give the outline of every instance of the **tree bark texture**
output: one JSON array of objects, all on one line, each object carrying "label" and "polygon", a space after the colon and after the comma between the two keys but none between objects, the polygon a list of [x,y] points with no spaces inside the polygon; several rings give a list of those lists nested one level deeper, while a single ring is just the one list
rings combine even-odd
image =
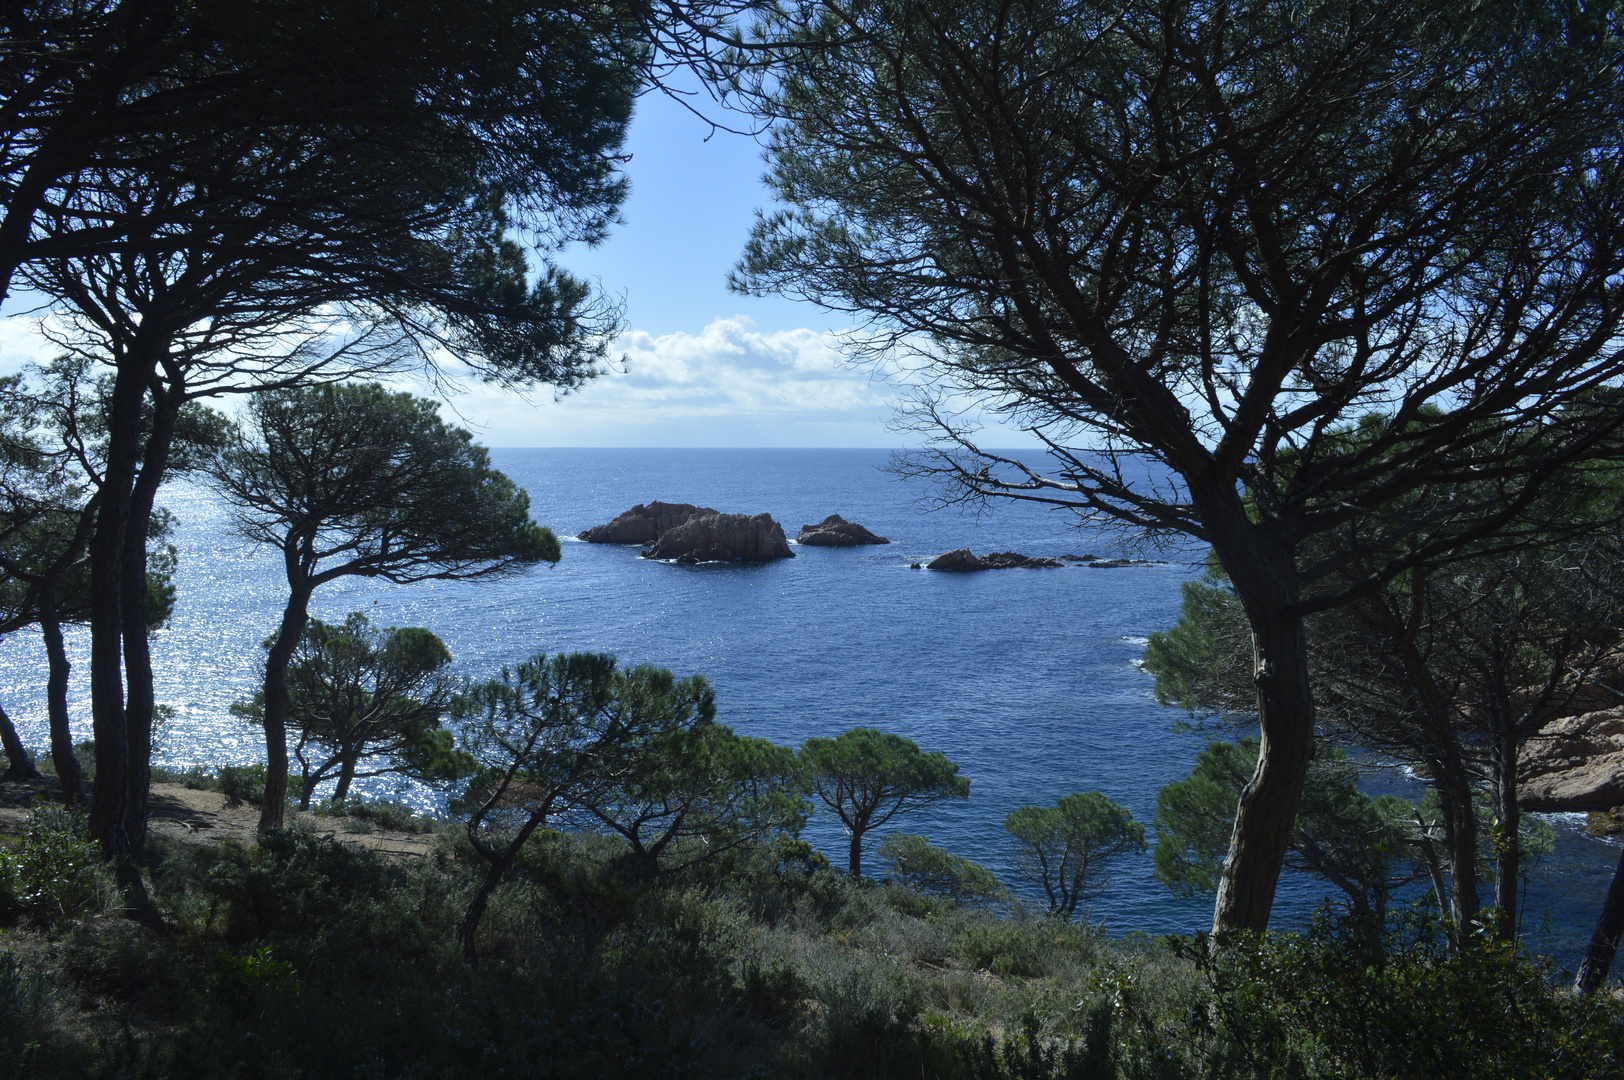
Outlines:
[{"label": "tree bark texture", "polygon": [[1495,935],[1499,941],[1515,941],[1518,922],[1520,875],[1520,809],[1517,802],[1517,770],[1518,742],[1513,732],[1503,733],[1496,757],[1495,793],[1499,823],[1496,838],[1495,880],[1496,892]]},{"label": "tree bark texture", "polygon": [[82,771],[74,749],[67,705],[67,695],[71,665],[67,657],[57,607],[55,582],[46,585],[41,594],[40,607],[40,624],[48,661],[47,701],[52,759],[59,781],[64,805],[69,808],[84,807],[87,803]]},{"label": "tree bark texture", "polygon": [[1314,707],[1309,681],[1308,649],[1304,620],[1294,609],[1299,597],[1299,583],[1292,546],[1256,531],[1247,519],[1244,503],[1233,492],[1202,511],[1210,523],[1214,550],[1231,579],[1251,626],[1260,733],[1258,765],[1241,794],[1215,905],[1212,932],[1217,940],[1236,930],[1264,931],[1267,927],[1314,750]]},{"label": "tree bark texture", "polygon": [[[96,775],[90,813],[90,829],[108,857],[127,858],[133,853],[126,827],[128,803],[129,742],[125,716],[123,657],[122,578],[124,551],[141,440],[141,408],[153,364],[143,366],[127,355],[119,363],[107,416],[108,432],[97,527],[90,543],[91,669],[90,678],[96,763]],[[133,357],[143,356],[142,342],[132,348]]]},{"label": "tree bark texture", "polygon": [[265,669],[263,718],[266,735],[267,759],[265,789],[259,828],[260,833],[283,828],[289,769],[286,725],[289,706],[287,670],[291,657],[308,620],[308,603],[313,589],[307,582],[301,580],[292,587],[276,639],[268,652]]},{"label": "tree bark texture", "polygon": [[860,878],[861,874],[862,846],[862,834],[852,829],[850,836],[848,873],[851,878],[856,879]]},{"label": "tree bark texture", "polygon": [[1583,997],[1595,993],[1609,973],[1624,926],[1624,852],[1622,852],[1610,885],[1602,912],[1576,977],[1575,992]]},{"label": "tree bark texture", "polygon": [[346,758],[341,764],[340,771],[337,779],[333,796],[333,802],[341,802],[346,799],[356,771],[356,761]]},{"label": "tree bark texture", "polygon": [[38,778],[39,774],[31,757],[22,743],[9,716],[0,707],[0,741],[8,761],[8,768],[5,775],[11,779],[29,779]]},{"label": "tree bark texture", "polygon": [[125,676],[125,717],[128,759],[125,828],[132,854],[141,852],[146,838],[155,698],[148,627],[147,538],[157,493],[165,471],[178,418],[180,392],[174,391],[161,396],[156,393],[153,426],[146,442],[141,469],[133,484],[121,566],[121,613]]}]

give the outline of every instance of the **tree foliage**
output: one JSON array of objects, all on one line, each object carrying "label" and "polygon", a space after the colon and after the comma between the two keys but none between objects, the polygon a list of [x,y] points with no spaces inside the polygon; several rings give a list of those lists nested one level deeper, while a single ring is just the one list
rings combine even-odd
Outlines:
[{"label": "tree foliage", "polygon": [[[1188,0],[1040,0],[968,6],[936,0],[879,0],[849,8],[795,7],[771,26],[834,44],[786,55],[746,96],[773,125],[768,182],[784,206],[760,219],[735,275],[741,290],[794,295],[868,318],[858,354],[911,361],[947,405],[926,399],[917,418],[939,441],[913,468],[949,480],[948,498],[1009,497],[1074,508],[1086,518],[1211,544],[1250,623],[1263,755],[1241,799],[1214,918],[1215,931],[1265,927],[1316,736],[1303,621],[1492,533],[1518,530],[1544,483],[1566,462],[1618,452],[1619,411],[1580,407],[1624,373],[1624,233],[1621,48],[1612,7],[1345,0],[1313,7],[1263,0],[1213,7]],[[1035,434],[1051,452],[1045,465],[979,451],[961,418],[966,399]],[[1454,495],[1405,504],[1401,496],[1424,490]]]},{"label": "tree foliage", "polygon": [[[596,373],[616,311],[549,259],[567,242],[600,240],[625,192],[617,158],[642,66],[647,22],[630,7],[561,8],[547,4],[335,3],[297,10],[279,2],[21,4],[6,13],[0,81],[0,191],[0,296],[19,275],[65,316],[58,343],[114,371],[107,407],[108,452],[91,551],[91,693],[99,767],[91,823],[109,854],[139,850],[144,836],[153,703],[143,597],[146,520],[167,467],[180,411],[194,397],[371,373],[403,363],[465,365],[510,384],[573,387]],[[519,237],[543,257],[534,267]]]},{"label": "tree foliage", "polygon": [[[301,765],[300,809],[308,811],[317,785],[334,778],[333,803],[343,803],[355,779],[398,774],[429,782],[449,782],[465,776],[472,761],[455,749],[453,734],[440,723],[461,683],[448,672],[453,657],[438,636],[423,628],[378,628],[361,612],[352,612],[340,625],[310,619],[288,664],[289,726],[296,734],[292,752]],[[263,725],[263,689],[251,700],[234,703],[232,712]]]},{"label": "tree foliage", "polygon": [[281,826],[287,769],[285,719],[289,710],[288,663],[305,629],[309,599],[317,587],[343,576],[375,577],[394,582],[493,578],[561,557],[557,537],[530,519],[528,496],[489,464],[488,453],[464,430],[441,422],[434,402],[363,384],[288,388],[252,397],[246,426],[219,457],[212,470],[216,487],[233,510],[240,535],[280,550],[290,592],[281,624],[268,651],[263,694],[269,768],[261,828]]},{"label": "tree foliage", "polygon": [[861,875],[862,846],[868,833],[890,821],[894,816],[951,799],[968,799],[970,780],[958,775],[958,765],[939,752],[926,753],[906,737],[858,727],[833,739],[809,738],[800,749],[800,761],[814,794],[839,819],[849,838],[848,872],[853,879]]},{"label": "tree foliage", "polygon": [[714,691],[701,675],[678,680],[669,670],[646,666],[623,668],[608,654],[575,653],[533,658],[469,690],[454,703],[453,716],[461,730],[462,744],[479,768],[454,811],[465,816],[468,839],[487,866],[483,880],[470,901],[459,933],[467,961],[476,961],[478,929],[491,896],[536,831],[557,816],[573,813],[597,822],[626,841],[633,874],[645,879],[660,871],[675,871],[773,832],[797,832],[806,815],[804,791],[788,750],[737,735],[715,721]]},{"label": "tree foliage", "polygon": [[1053,807],[1024,806],[1006,816],[1005,827],[1017,847],[1017,865],[1028,880],[1042,888],[1048,900],[1050,916],[1072,920],[1086,901],[1102,896],[1108,879],[1110,863],[1128,852],[1146,850],[1144,830],[1128,810],[1096,791],[1063,796]]},{"label": "tree foliage", "polygon": [[[1385,921],[1388,902],[1395,890],[1425,875],[1425,860],[1416,848],[1427,841],[1416,804],[1394,795],[1371,797],[1358,790],[1358,773],[1344,754],[1322,745],[1311,768],[1290,843],[1287,867],[1314,875],[1340,891],[1352,912],[1378,932]],[[1189,777],[1166,785],[1157,795],[1155,870],[1157,878],[1180,896],[1216,891],[1237,801],[1256,764],[1257,741],[1250,737],[1237,743],[1213,741],[1201,752]]]},{"label": "tree foliage", "polygon": [[[1610,480],[1593,474],[1567,486],[1583,497],[1548,508],[1547,534],[1511,551],[1475,551],[1446,565],[1414,568],[1350,606],[1316,615],[1309,622],[1309,657],[1323,726],[1329,736],[1409,765],[1426,778],[1430,797],[1407,814],[1412,852],[1428,870],[1456,928],[1471,928],[1487,905],[1478,896],[1486,852],[1495,888],[1493,931],[1508,940],[1516,933],[1524,858],[1537,856],[1543,830],[1520,813],[1517,763],[1523,744],[1553,718],[1611,706],[1616,700],[1620,561]],[[1239,599],[1220,570],[1211,569],[1202,581],[1187,583],[1179,623],[1168,632],[1152,635],[1144,666],[1156,675],[1158,698],[1201,716],[1243,720],[1251,676],[1241,661],[1248,629]],[[1367,815],[1346,799],[1353,821]],[[1231,799],[1242,786],[1230,777]]]},{"label": "tree foliage", "polygon": [[992,871],[963,857],[931,844],[926,836],[893,832],[883,840],[877,850],[878,857],[889,869],[889,876],[898,883],[923,894],[940,896],[957,904],[987,904],[1008,899],[1008,890]]}]

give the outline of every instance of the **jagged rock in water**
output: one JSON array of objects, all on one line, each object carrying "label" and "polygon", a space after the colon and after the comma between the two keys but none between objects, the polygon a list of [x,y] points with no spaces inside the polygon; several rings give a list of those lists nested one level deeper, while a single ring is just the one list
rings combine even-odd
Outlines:
[{"label": "jagged rock in water", "polygon": [[1624,805],[1624,706],[1563,718],[1549,723],[1526,741],[1519,754],[1519,803],[1527,810],[1546,812],[1598,811]]},{"label": "jagged rock in water", "polygon": [[1015,552],[991,552],[984,556],[976,556],[968,548],[961,548],[938,556],[925,565],[925,569],[960,572],[1012,568],[1055,568],[1063,565],[1058,559],[1026,556]]},{"label": "jagged rock in water", "polygon": [[1108,568],[1139,567],[1159,564],[1159,561],[1149,560],[1139,560],[1122,558],[1108,559],[1091,558],[1085,561],[1079,561],[1078,565],[1087,568]]},{"label": "jagged rock in water", "polygon": [[887,544],[889,540],[875,534],[860,524],[849,522],[835,513],[816,525],[803,525],[798,534],[797,543],[810,546],[849,547],[853,546]]},{"label": "jagged rock in water", "polygon": [[626,544],[652,544],[665,533],[699,515],[713,515],[717,513],[714,509],[685,504],[674,504],[655,501],[645,505],[640,504],[621,514],[608,523],[590,528],[579,534],[579,540],[595,543]]},{"label": "jagged rock in water", "polygon": [[646,558],[687,563],[718,561],[755,561],[794,557],[781,526],[770,515],[763,513],[752,516],[709,511],[692,517],[660,535],[658,539],[640,554]]}]

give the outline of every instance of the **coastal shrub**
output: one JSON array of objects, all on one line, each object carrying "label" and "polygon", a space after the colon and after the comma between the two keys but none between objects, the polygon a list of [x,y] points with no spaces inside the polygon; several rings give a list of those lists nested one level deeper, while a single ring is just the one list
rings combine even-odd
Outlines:
[{"label": "coastal shrub", "polygon": [[171,1023],[183,1018],[192,995],[199,989],[197,954],[151,932],[146,926],[121,917],[106,917],[80,922],[60,943],[58,954],[62,972],[76,992],[117,1006],[142,1018]]},{"label": "coastal shrub", "polygon": [[307,928],[361,906],[367,899],[389,891],[406,873],[373,852],[356,849],[303,831],[277,830],[261,836],[253,849],[229,842],[220,847],[217,860],[200,886],[223,905],[229,935],[237,941],[274,932]]},{"label": "coastal shrub", "polygon": [[20,920],[48,929],[65,921],[96,913],[112,904],[116,896],[112,874],[97,845],[86,835],[83,814],[58,807],[42,807],[31,812],[20,849],[15,852],[0,851],[0,921],[15,923]]},{"label": "coastal shrub", "polygon": [[1624,1059],[1624,1005],[1613,999],[1589,1001],[1574,997],[1552,977],[1553,973],[1509,943],[1479,942],[1453,954],[1441,928],[1425,916],[1409,916],[1373,955],[1367,928],[1352,918],[1334,918],[1323,908],[1304,932],[1243,935],[1215,952],[1200,938],[1188,950],[1208,982],[1220,1041],[1251,1076],[1299,1076],[1308,1080],[1371,1077],[1491,1080],[1519,1077],[1583,1080],[1612,1073]]},{"label": "coastal shrub", "polygon": [[988,1034],[978,1043],[968,1042],[960,1043],[959,1054],[966,1064],[969,1080],[1115,1080],[1117,1074],[1112,1052],[1112,1010],[1109,1003],[1100,1003],[1088,1011],[1083,1038],[1064,1041],[1045,1036],[1039,1019],[1030,1012],[1023,1017],[1018,1028],[1000,1041]]},{"label": "coastal shrub", "polygon": [[246,765],[223,765],[218,771],[219,790],[225,795],[231,804],[246,803],[259,806],[263,801],[265,790],[266,766],[262,763]]},{"label": "coastal shrub", "polygon": [[372,823],[380,828],[398,832],[417,833],[433,832],[436,824],[432,818],[421,816],[410,806],[391,800],[363,800],[354,798],[333,804],[333,812],[343,814],[353,819]]},{"label": "coastal shrub", "polygon": [[956,953],[967,966],[1002,976],[1038,977],[1053,973],[1067,966],[1091,958],[1097,950],[1098,940],[1087,928],[1058,919],[1018,917],[1008,919],[989,919],[966,923],[955,940]]},{"label": "coastal shrub", "polygon": [[919,893],[942,897],[955,903],[968,904],[997,903],[1007,898],[1008,890],[991,871],[967,859],[932,845],[926,836],[900,833],[890,835],[880,844],[877,854],[895,881]]},{"label": "coastal shrub", "polygon": [[25,1080],[34,1075],[33,1066],[40,1049],[40,1036],[47,1014],[47,993],[44,975],[38,971],[26,971],[16,956],[8,951],[0,953],[0,1080]]},{"label": "coastal shrub", "polygon": [[190,790],[221,791],[221,783],[215,772],[200,765],[194,765],[185,770],[173,770],[157,766],[152,767],[152,784],[163,783],[179,784]]},{"label": "coastal shrub", "polygon": [[917,981],[890,966],[852,965],[835,976],[818,981],[812,988],[820,1024],[821,1060],[820,1075],[833,1078],[858,1078],[918,1075],[920,1049],[914,1027],[920,1011],[921,995]]}]

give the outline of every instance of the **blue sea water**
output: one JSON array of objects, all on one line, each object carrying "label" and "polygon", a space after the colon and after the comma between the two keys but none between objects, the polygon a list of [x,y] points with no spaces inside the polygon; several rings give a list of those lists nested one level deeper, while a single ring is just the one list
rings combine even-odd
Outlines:
[{"label": "blue sea water", "polygon": [[[886,473],[886,450],[498,449],[493,461],[531,494],[534,517],[566,538],[561,563],[495,582],[396,585],[356,580],[335,582],[316,593],[312,614],[330,620],[361,609],[382,625],[422,625],[444,637],[462,673],[477,679],[537,652],[593,650],[709,677],[716,685],[720,719],[741,732],[789,744],[866,725],[896,732],[957,761],[972,782],[970,798],[892,822],[985,865],[1018,884],[1002,820],[1011,809],[1083,790],[1101,790],[1149,826],[1160,786],[1187,775],[1206,737],[1175,730],[1182,714],[1154,703],[1151,678],[1137,668],[1148,635],[1176,621],[1182,583],[1198,572],[1199,550],[1163,552],[1157,565],[1117,569],[1013,570],[961,575],[911,570],[908,565],[957,547],[1053,556],[1066,553],[1125,554],[1119,534],[1079,531],[1066,514],[1026,505],[998,504],[979,516],[922,506],[932,491]],[[175,619],[153,640],[158,699],[177,711],[162,740],[161,760],[178,767],[263,760],[257,733],[228,714],[230,702],[253,693],[263,658],[258,644],[275,626],[286,592],[279,559],[234,537],[226,509],[204,488],[177,482],[160,499],[176,515],[180,561]],[[641,560],[635,548],[573,542],[578,532],[652,499],[692,502],[728,512],[772,513],[792,538],[800,526],[836,512],[894,540],[890,545],[851,549],[798,548],[796,559],[751,566],[678,566]],[[1558,819],[1560,848],[1534,872],[1527,924],[1534,945],[1570,967],[1580,955],[1618,851],[1586,836],[1572,817]],[[1147,856],[1125,858],[1089,914],[1111,931],[1190,932],[1210,924],[1210,899],[1178,900],[1153,879]],[[19,634],[0,644],[0,699],[31,746],[46,744],[44,657],[36,637]],[[1274,926],[1300,925],[1326,891],[1312,880],[1288,877],[1277,900]],[[75,737],[88,737],[87,643],[82,632],[73,635]],[[815,816],[807,836],[840,863],[845,842],[827,814]],[[399,795],[432,809],[435,793],[413,788]],[[396,794],[391,781],[377,780],[370,794]]]}]

